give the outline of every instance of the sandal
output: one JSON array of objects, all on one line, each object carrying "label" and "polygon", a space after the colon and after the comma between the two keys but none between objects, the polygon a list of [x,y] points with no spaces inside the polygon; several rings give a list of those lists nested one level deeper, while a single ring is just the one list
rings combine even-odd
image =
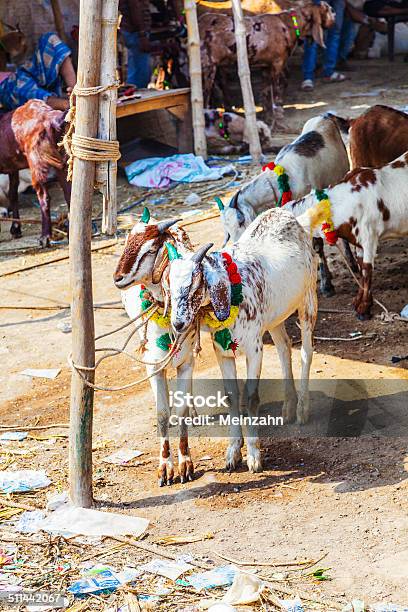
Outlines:
[{"label": "sandal", "polygon": [[327,83],[336,83],[343,82],[347,77],[342,73],[335,71],[330,75],[332,76],[327,76],[323,77],[323,81]]}]

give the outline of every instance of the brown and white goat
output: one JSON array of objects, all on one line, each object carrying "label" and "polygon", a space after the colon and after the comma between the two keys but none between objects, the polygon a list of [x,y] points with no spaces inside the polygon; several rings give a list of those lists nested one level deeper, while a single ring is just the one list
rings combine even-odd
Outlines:
[{"label": "brown and white goat", "polygon": [[66,167],[64,155],[60,153],[57,145],[64,129],[65,113],[51,108],[45,102],[34,99],[13,111],[8,112],[0,117],[0,131],[2,138],[0,145],[0,173],[9,174],[9,198],[8,213],[13,219],[10,231],[14,238],[21,237],[21,224],[19,218],[18,196],[19,176],[19,170],[29,168],[31,172],[32,184],[36,192],[41,209],[42,229],[40,243],[44,246],[49,246],[51,235],[51,223],[50,200],[47,185],[48,174],[51,168],[55,169],[68,206],[70,202],[70,187],[66,179]]},{"label": "brown and white goat", "polygon": [[[312,36],[319,44],[323,44],[323,28],[330,28],[334,23],[334,13],[329,4],[323,0],[319,6],[314,5],[309,0],[295,5],[292,10],[276,14],[264,14],[245,18],[247,36],[248,58],[251,66],[266,66],[269,73],[268,81],[263,88],[261,104],[266,115],[271,117],[274,105],[281,105],[285,80],[285,70],[290,56],[295,48],[298,39],[292,19],[292,14],[297,16],[301,37]],[[227,15],[208,13],[199,17],[199,28],[201,44],[201,55],[204,92],[204,105],[209,108],[211,94],[216,74],[217,68],[236,64],[236,44],[233,18]]]},{"label": "brown and white goat", "polygon": [[[373,268],[378,246],[380,240],[408,235],[408,152],[395,160],[379,169],[365,168],[357,168],[350,171],[340,183],[325,190],[330,201],[332,220],[339,237],[343,238],[356,246],[362,277],[362,286],[353,302],[359,319],[369,319],[373,300],[371,289]],[[302,225],[313,230],[328,220],[324,217],[325,211],[317,202],[315,194],[312,193],[300,200],[293,202],[293,209],[300,213],[297,218]]]}]

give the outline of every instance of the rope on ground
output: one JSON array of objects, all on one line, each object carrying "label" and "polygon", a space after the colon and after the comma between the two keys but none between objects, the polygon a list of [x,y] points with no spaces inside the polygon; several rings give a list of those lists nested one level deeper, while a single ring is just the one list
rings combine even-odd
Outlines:
[{"label": "rope on ground", "polygon": [[69,125],[61,143],[64,147],[68,155],[68,165],[67,180],[72,181],[74,157],[86,161],[104,162],[107,161],[116,161],[120,158],[119,143],[117,140],[104,140],[96,138],[82,136],[75,133],[76,106],[74,101],[76,96],[88,96],[99,95],[107,90],[119,87],[119,81],[102,86],[88,87],[82,87],[75,85],[70,96],[70,109],[65,119]]}]

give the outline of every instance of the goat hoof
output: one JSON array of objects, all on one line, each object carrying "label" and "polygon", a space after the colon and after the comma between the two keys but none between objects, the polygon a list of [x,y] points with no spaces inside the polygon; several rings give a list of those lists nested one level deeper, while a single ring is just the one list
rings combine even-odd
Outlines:
[{"label": "goat hoof", "polygon": [[248,470],[253,473],[259,473],[263,471],[259,449],[255,454],[248,455],[247,458],[247,462]]},{"label": "goat hoof", "polygon": [[231,472],[238,468],[241,465],[242,461],[241,444],[238,448],[234,445],[232,445],[227,449],[226,460],[226,471]]},{"label": "goat hoof", "polygon": [[12,239],[19,239],[22,237],[22,233],[20,224],[16,223],[14,223],[11,225],[10,232]]},{"label": "goat hoof", "polygon": [[193,481],[194,475],[194,467],[192,461],[188,460],[187,460],[185,461],[184,461],[179,464],[179,468],[180,480],[181,484],[185,484],[185,483]]},{"label": "goat hoof", "polygon": [[360,321],[366,321],[371,319],[371,317],[370,313],[358,313],[357,311],[356,316]]},{"label": "goat hoof", "polygon": [[320,292],[323,297],[328,297],[326,298],[333,297],[336,293],[335,289],[333,285],[326,285],[320,287]]},{"label": "goat hoof", "polygon": [[158,486],[161,487],[165,486],[167,484],[169,486],[173,484],[174,476],[174,471],[172,463],[164,463],[160,465],[158,472]]},{"label": "goat hoof", "polygon": [[42,248],[49,248],[50,246],[50,236],[43,236],[39,239],[39,243]]},{"label": "goat hoof", "polygon": [[308,424],[307,423],[309,419],[309,407],[302,402],[298,402],[297,411],[297,424],[302,425]]}]

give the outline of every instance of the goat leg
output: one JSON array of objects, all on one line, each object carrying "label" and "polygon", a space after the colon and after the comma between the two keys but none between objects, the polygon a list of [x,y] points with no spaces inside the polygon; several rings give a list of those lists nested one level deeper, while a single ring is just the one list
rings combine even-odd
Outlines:
[{"label": "goat leg", "polygon": [[8,210],[8,214],[13,220],[10,228],[10,232],[13,238],[17,239],[22,237],[21,227],[21,223],[14,220],[20,218],[19,213],[18,197],[19,175],[18,171],[9,173],[9,186],[8,197],[9,201]]},{"label": "goat leg", "polygon": [[43,247],[50,247],[51,231],[52,231],[51,222],[50,197],[47,189],[45,183],[39,183],[35,185],[35,188],[39,202],[41,211],[42,231],[40,239],[40,245]]},{"label": "goat leg", "polygon": [[343,241],[344,253],[351,268],[354,273],[359,273],[360,269],[357,263],[352,251],[351,250],[350,244],[347,240],[343,239]]},{"label": "goat leg", "polygon": [[335,293],[335,289],[332,283],[332,276],[329,268],[327,262],[324,250],[324,243],[322,238],[313,238],[313,244],[314,248],[319,257],[320,261],[319,265],[320,281],[320,292],[323,296],[328,297],[332,297]]}]

